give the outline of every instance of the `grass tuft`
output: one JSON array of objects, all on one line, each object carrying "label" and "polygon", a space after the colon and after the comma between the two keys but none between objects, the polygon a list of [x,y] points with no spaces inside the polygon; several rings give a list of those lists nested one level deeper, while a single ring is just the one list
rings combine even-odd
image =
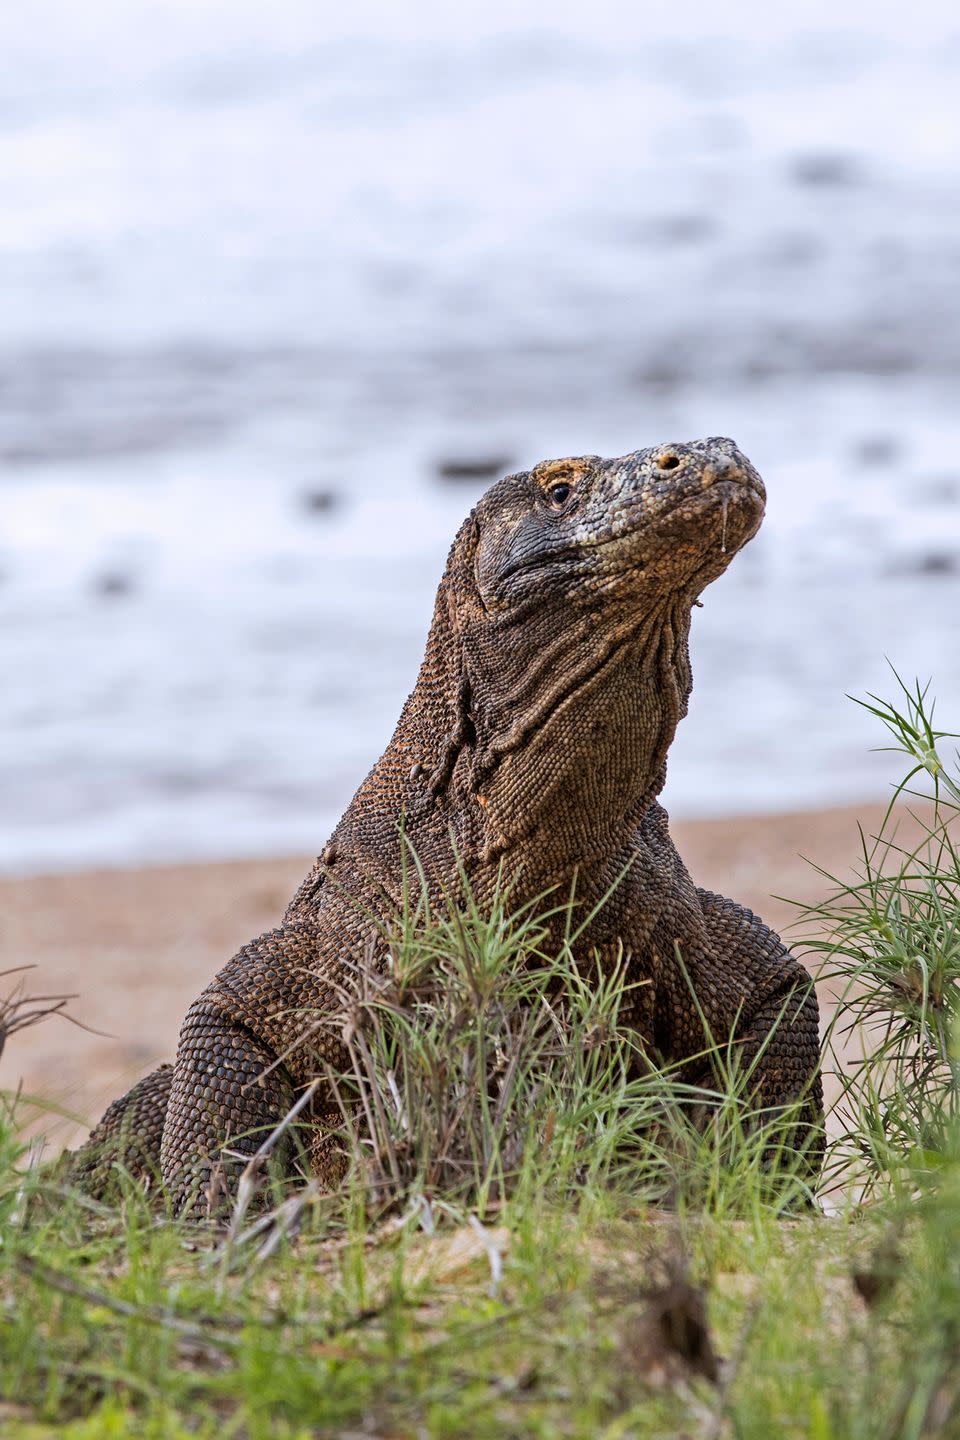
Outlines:
[{"label": "grass tuft", "polygon": [[[933,728],[933,707],[919,683],[911,690],[897,676],[903,707],[872,698],[866,707],[881,720],[910,766],[895,791],[876,836],[861,835],[859,867],[851,881],[821,873],[832,889],[822,903],[804,910],[804,922],[813,932],[802,947],[836,996],[835,1012],[825,1040],[825,1064],[839,1083],[838,1138],[831,1151],[828,1179],[848,1191],[856,1184],[864,1198],[888,1188],[911,1190],[918,1173],[938,1169],[955,1133],[960,1113],[960,854],[957,843],[960,785],[937,748],[952,735]],[[902,845],[897,806],[906,803],[920,834],[916,844]],[[915,786],[922,776],[931,782],[921,791]]]}]

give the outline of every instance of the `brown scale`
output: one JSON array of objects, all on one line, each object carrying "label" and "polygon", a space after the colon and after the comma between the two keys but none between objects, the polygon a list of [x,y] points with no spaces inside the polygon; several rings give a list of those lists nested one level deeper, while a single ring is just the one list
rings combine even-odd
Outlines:
[{"label": "brown scale", "polygon": [[[816,999],[807,973],[751,911],[695,887],[671,841],[666,813],[659,805],[668,749],[691,692],[688,640],[692,607],[761,524],[766,493],[753,467],[729,440],[718,438],[646,450],[612,460],[589,456],[545,463],[497,482],[478,503],[454,541],[439,589],[422,668],[387,750],[365,780],[277,929],[249,943],[220,972],[187,1013],[174,1066],[161,1067],[111,1106],[75,1159],[76,1174],[94,1189],[104,1185],[118,1153],[137,1176],[159,1171],[176,1205],[204,1209],[215,1190],[229,1198],[237,1169],[315,1077],[343,1065],[342,1017],[378,921],[389,923],[401,900],[401,822],[434,894],[455,889],[459,855],[478,901],[490,901],[504,864],[518,905],[554,886],[589,906],[623,880],[581,940],[585,954],[611,964],[621,949],[631,957],[628,980],[644,979],[630,1018],[653,1051],[707,1086],[713,1077],[693,1058],[706,1047],[701,1009],[716,1041],[732,1038],[746,1063],[763,1051],[753,1076],[759,1104],[805,1103],[795,1138],[819,1164],[822,1116]],[[333,1185],[342,1173],[342,1158],[325,1136],[338,1112],[322,1085],[312,1113],[321,1123],[308,1149],[320,1178]],[[293,1165],[294,1146],[280,1155]]]}]

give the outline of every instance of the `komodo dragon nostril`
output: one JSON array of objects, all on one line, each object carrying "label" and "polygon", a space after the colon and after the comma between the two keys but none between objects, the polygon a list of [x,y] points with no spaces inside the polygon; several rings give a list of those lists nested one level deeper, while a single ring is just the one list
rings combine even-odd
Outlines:
[{"label": "komodo dragon nostril", "polygon": [[745,482],[747,477],[737,461],[731,457],[722,455],[713,459],[705,465],[701,478],[701,486],[705,489],[720,481],[738,482]]}]

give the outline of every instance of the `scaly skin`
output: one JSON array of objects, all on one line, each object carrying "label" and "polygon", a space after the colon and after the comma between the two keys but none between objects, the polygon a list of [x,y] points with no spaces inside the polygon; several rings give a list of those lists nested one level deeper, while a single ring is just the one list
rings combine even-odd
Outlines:
[{"label": "scaly skin", "polygon": [[[229,1196],[240,1160],[220,1156],[223,1146],[250,1155],[314,1076],[345,1066],[338,1023],[316,1029],[316,1017],[336,1019],[369,945],[382,948],[376,920],[389,921],[401,904],[402,826],[434,893],[456,887],[458,856],[479,902],[491,899],[502,867],[514,881],[517,904],[575,880],[578,902],[592,905],[624,876],[579,943],[611,964],[621,948],[631,957],[629,979],[651,982],[631,991],[628,1017],[651,1054],[685,1066],[689,1079],[710,1085],[703,1017],[719,1042],[733,1037],[745,1064],[761,1053],[752,1080],[759,1106],[805,1101],[804,1120],[793,1133],[819,1164],[822,1113],[816,999],[807,973],[751,911],[695,887],[671,840],[658,795],[664,784],[667,752],[692,690],[688,646],[692,605],[761,524],[766,495],[758,474],[729,439],[713,439],[647,450],[609,461],[592,456],[550,462],[500,480],[482,498],[455,538],[439,589],[424,661],[389,746],[362,785],[277,929],[249,943],[226,965],[187,1012],[174,1067],[154,1072],[110,1108],[77,1157],[76,1172],[96,1188],[118,1146],[141,1174],[158,1165],[175,1205],[203,1207],[215,1184]],[[338,1163],[320,1143],[313,1162],[333,1182]],[[331,1117],[333,1100],[321,1090],[313,1115]]]}]

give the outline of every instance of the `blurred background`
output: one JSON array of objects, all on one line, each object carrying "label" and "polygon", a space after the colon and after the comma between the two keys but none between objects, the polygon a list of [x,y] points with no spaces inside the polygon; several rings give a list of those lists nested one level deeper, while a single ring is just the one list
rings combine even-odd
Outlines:
[{"label": "blurred background", "polygon": [[768,523],[695,615],[693,706],[672,753],[667,805],[682,816],[809,808],[882,795],[889,773],[876,724],[844,696],[894,687],[885,656],[907,677],[932,678],[944,727],[960,729],[960,14],[945,0],[910,5],[591,4],[317,5],[316,0],[36,1],[0,17],[0,869],[21,871],[197,857],[316,851],[385,742],[415,675],[447,546],[474,499],[500,472],[571,452],[612,453],[709,434],[732,434],[767,478]]}]

